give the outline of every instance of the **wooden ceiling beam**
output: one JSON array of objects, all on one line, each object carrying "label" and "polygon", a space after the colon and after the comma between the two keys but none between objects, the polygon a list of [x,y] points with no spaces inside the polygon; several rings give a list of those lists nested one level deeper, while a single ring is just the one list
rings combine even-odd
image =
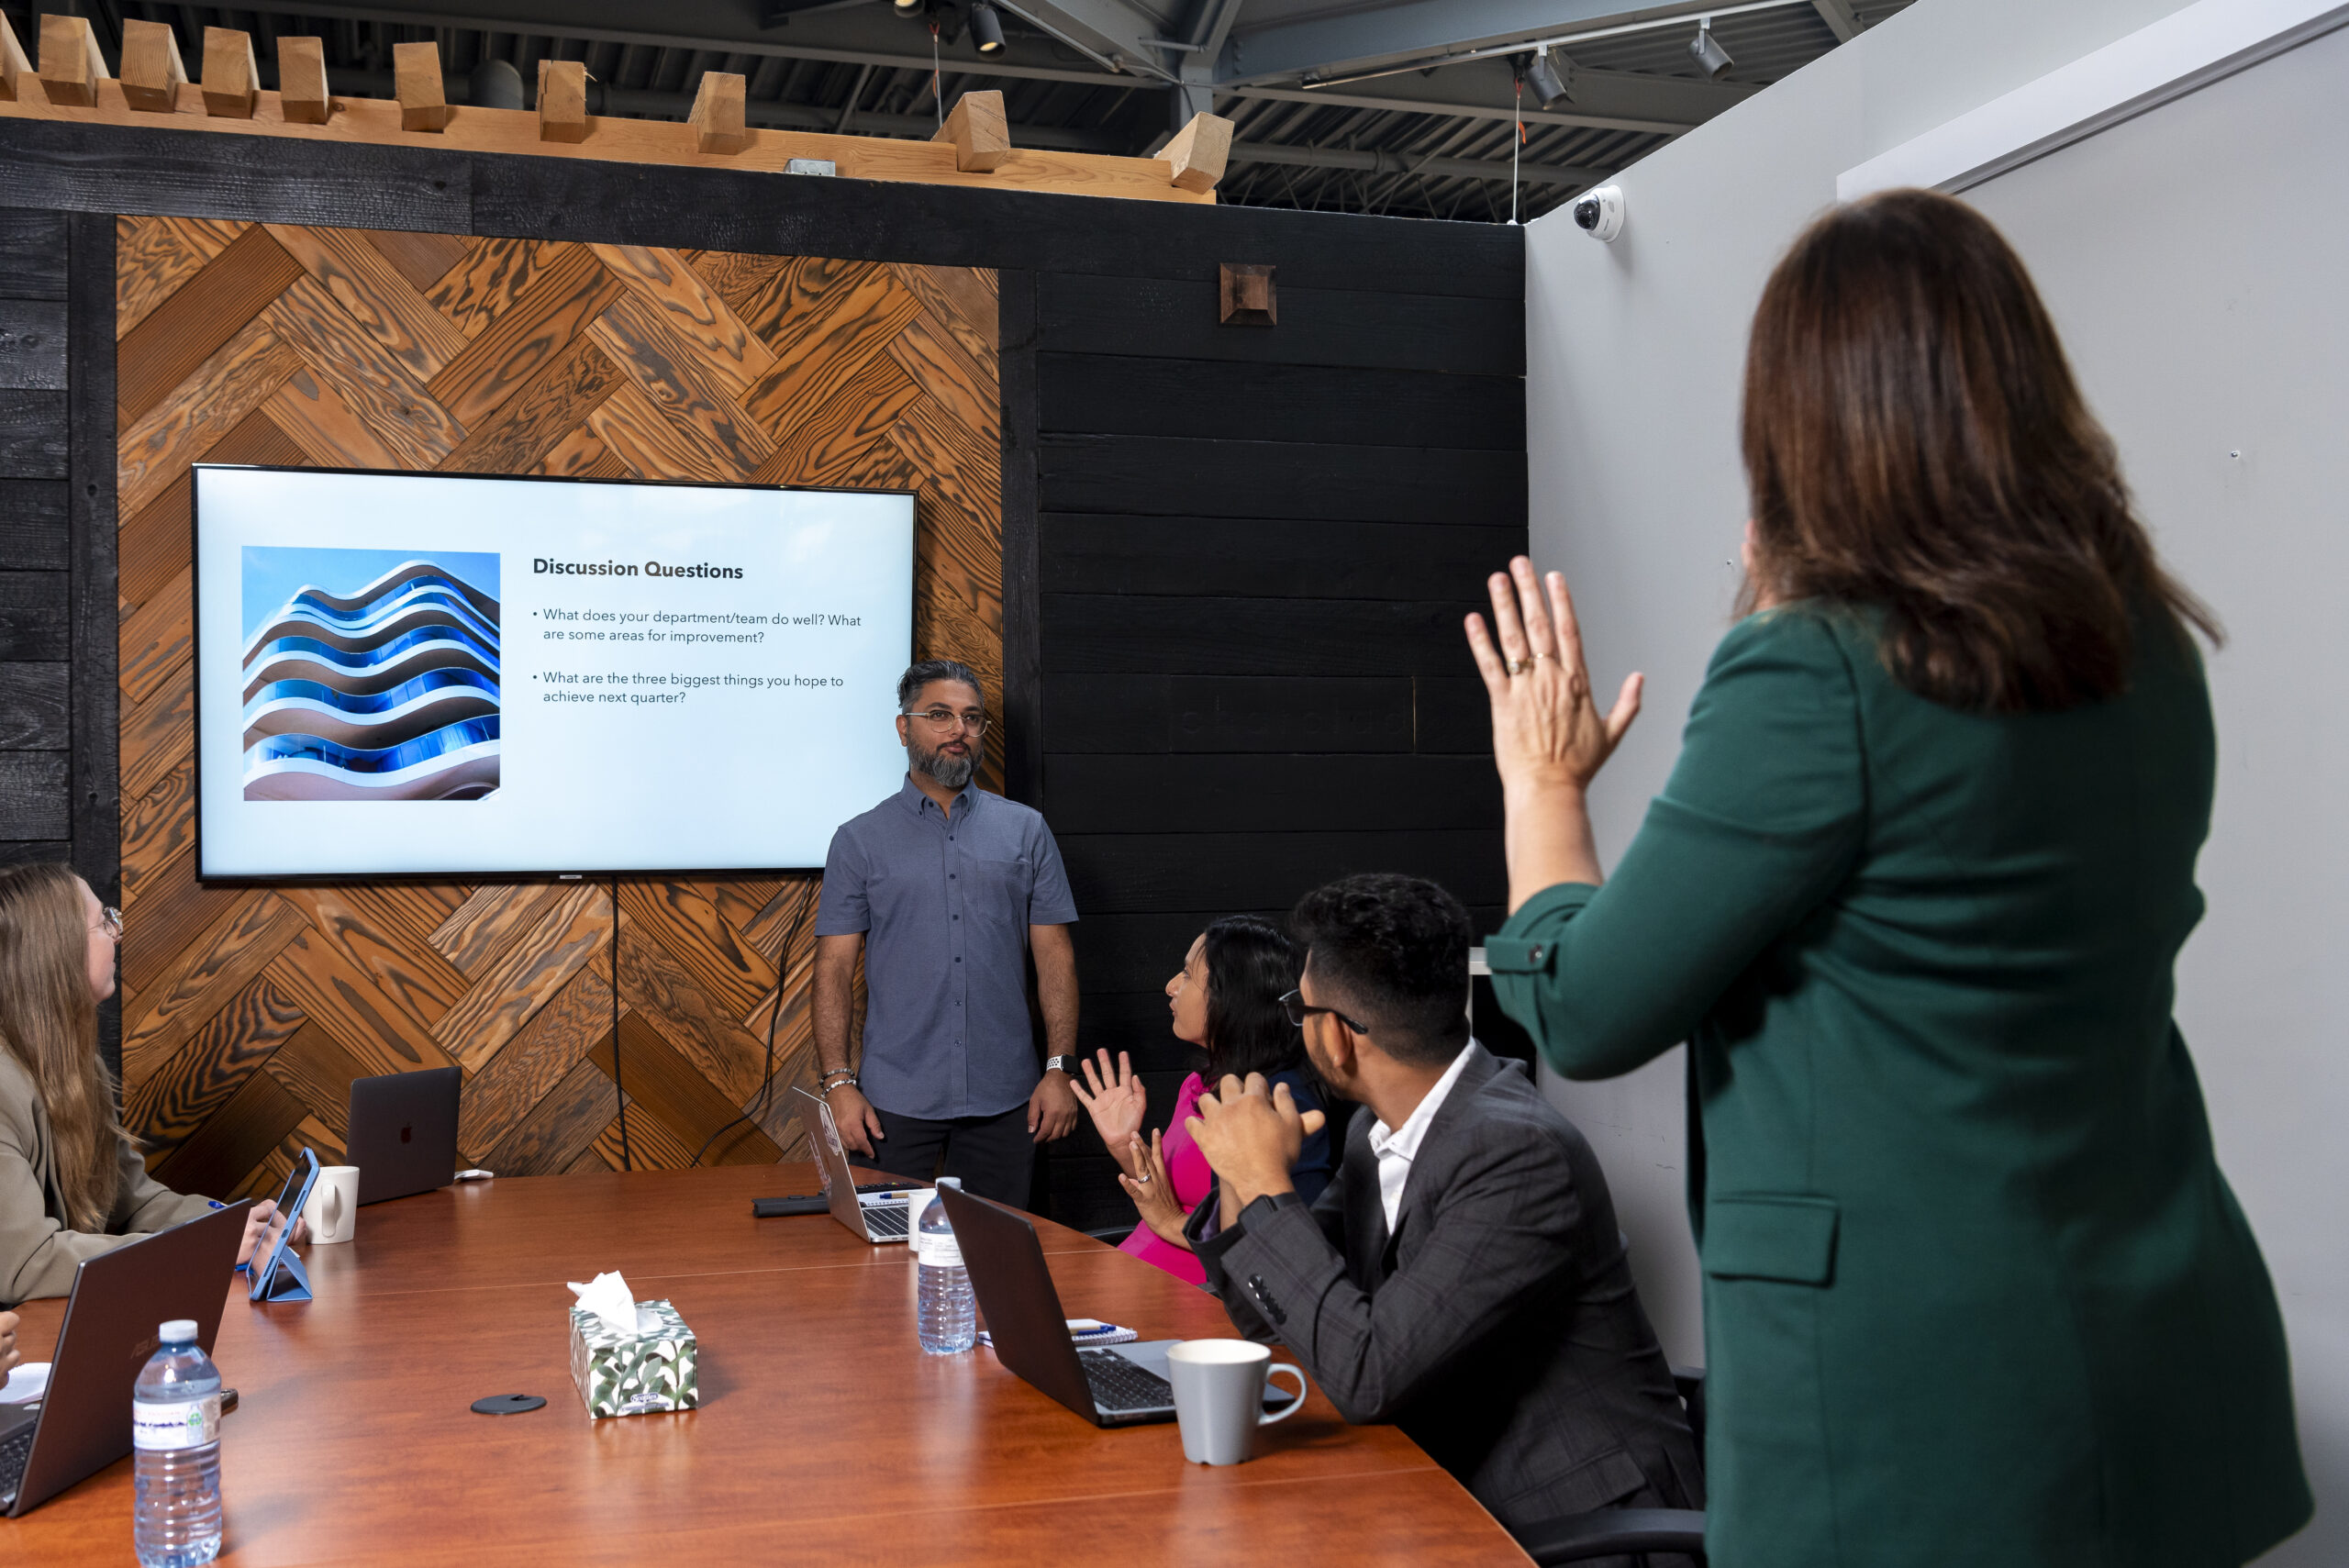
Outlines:
[{"label": "wooden ceiling beam", "polygon": [[[1181,158],[1137,158],[1037,148],[985,147],[975,103],[964,121],[973,132],[968,152],[952,139],[930,142],[749,127],[739,119],[737,151],[704,150],[702,126],[581,114],[589,131],[578,141],[542,138],[542,111],[447,106],[434,50],[429,86],[414,67],[401,73],[410,90],[401,100],[328,95],[322,60],[306,67],[300,39],[280,39],[280,71],[291,92],[259,91],[249,35],[231,29],[207,29],[202,90],[180,95],[175,113],[143,112],[132,107],[121,83],[101,75],[91,78],[92,103],[67,106],[20,88],[15,99],[0,98],[0,117],[203,133],[415,146],[419,118],[440,117],[436,138],[447,150],[808,175],[825,168],[850,178],[1213,204],[1223,153],[1207,128],[1195,132]],[[103,72],[103,61],[84,54],[83,68]],[[0,65],[8,58],[0,39]]]}]

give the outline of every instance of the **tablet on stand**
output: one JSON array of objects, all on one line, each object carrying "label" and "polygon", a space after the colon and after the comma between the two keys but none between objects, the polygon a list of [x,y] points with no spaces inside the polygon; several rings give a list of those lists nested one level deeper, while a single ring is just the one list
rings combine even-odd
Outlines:
[{"label": "tablet on stand", "polygon": [[251,1259],[250,1301],[307,1301],[314,1298],[303,1264],[291,1247],[291,1234],[320,1172],[320,1164],[314,1151],[306,1146],[296,1159],[278,1199],[278,1212],[282,1221],[265,1251]]}]

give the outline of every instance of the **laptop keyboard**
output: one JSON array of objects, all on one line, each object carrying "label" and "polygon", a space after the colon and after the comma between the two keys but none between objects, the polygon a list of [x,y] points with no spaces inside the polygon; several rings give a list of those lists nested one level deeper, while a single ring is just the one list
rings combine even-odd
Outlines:
[{"label": "laptop keyboard", "polygon": [[6,1507],[14,1502],[28,1461],[34,1437],[38,1425],[38,1421],[26,1423],[5,1439],[0,1439],[0,1507]]},{"label": "laptop keyboard", "polygon": [[1094,1398],[1101,1411],[1111,1413],[1163,1408],[1173,1404],[1172,1386],[1167,1381],[1110,1350],[1097,1349],[1078,1351]]},{"label": "laptop keyboard", "polygon": [[874,1205],[862,1206],[862,1212],[871,1238],[885,1240],[906,1239],[909,1233],[906,1206],[883,1207]]}]

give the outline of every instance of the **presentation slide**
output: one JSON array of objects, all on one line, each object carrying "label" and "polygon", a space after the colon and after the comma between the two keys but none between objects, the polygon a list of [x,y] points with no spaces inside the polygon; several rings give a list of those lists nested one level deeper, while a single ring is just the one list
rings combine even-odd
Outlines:
[{"label": "presentation slide", "polygon": [[900,786],[905,756],[894,735],[895,684],[911,657],[914,506],[909,495],[198,466],[195,471],[199,873],[221,878],[819,868],[834,828]]}]

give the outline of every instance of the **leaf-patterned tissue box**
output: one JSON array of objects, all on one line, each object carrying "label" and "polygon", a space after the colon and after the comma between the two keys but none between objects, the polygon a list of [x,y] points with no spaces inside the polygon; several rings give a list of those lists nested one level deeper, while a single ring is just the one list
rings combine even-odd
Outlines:
[{"label": "leaf-patterned tissue box", "polygon": [[632,1335],[614,1329],[595,1314],[574,1306],[571,1310],[571,1364],[574,1380],[592,1418],[691,1409],[698,1407],[696,1337],[666,1299],[637,1303],[637,1330]]}]

